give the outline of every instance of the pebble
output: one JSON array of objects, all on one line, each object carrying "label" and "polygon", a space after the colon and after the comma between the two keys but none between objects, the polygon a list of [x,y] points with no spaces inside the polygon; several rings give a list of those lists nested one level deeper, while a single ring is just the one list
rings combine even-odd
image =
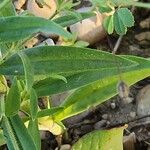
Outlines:
[{"label": "pebble", "polygon": [[140,27],[144,29],[145,28],[150,28],[150,17],[146,19],[141,21],[140,23]]},{"label": "pebble", "polygon": [[106,125],[107,121],[106,120],[102,120],[94,124],[94,129],[98,130],[102,128],[102,127]]},{"label": "pebble", "polygon": [[135,39],[139,41],[148,40],[150,40],[150,31],[146,31],[135,35]]},{"label": "pebble", "polygon": [[53,46],[55,45],[54,41],[50,38],[47,39],[38,45],[39,46],[46,46],[44,45]]},{"label": "pebble", "polygon": [[130,117],[133,118],[137,117],[136,116],[136,112],[131,111],[130,113]]},{"label": "pebble", "polygon": [[103,119],[107,120],[108,118],[108,114],[103,114],[102,117]]},{"label": "pebble", "polygon": [[[106,35],[106,33],[104,29],[102,24],[104,17],[101,13],[97,13],[96,16],[91,17],[87,19],[82,20],[82,21],[77,23],[70,26],[70,29],[72,33],[77,33],[77,36],[79,40],[87,42],[90,44],[93,44],[99,41],[105,37]],[[92,8],[88,7],[84,7],[86,8],[82,8],[76,11],[80,12],[87,12]]]},{"label": "pebble", "polygon": [[65,145],[61,145],[60,149],[57,147],[55,150],[71,150],[71,145],[67,144],[63,144]]},{"label": "pebble", "polygon": [[110,105],[112,109],[115,109],[116,107],[116,105],[113,101]]},{"label": "pebble", "polygon": [[148,84],[148,85],[141,89],[138,94],[136,98],[137,108],[137,115],[140,117],[150,114],[150,84]]},{"label": "pebble", "polygon": [[44,5],[42,8],[38,6],[38,4],[34,1],[36,0],[28,0],[27,5],[27,10],[34,15],[40,17],[47,19],[51,18],[54,14],[55,13],[57,8],[55,0],[50,0],[46,1],[46,4],[48,5]]},{"label": "pebble", "polygon": [[38,43],[38,39],[34,37],[32,38],[25,43],[24,46],[27,48],[31,48],[36,44]]}]

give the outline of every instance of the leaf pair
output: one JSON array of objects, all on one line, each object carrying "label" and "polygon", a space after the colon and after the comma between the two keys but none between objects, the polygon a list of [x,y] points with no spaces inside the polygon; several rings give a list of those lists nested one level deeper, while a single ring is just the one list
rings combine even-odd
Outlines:
[{"label": "leaf pair", "polygon": [[114,30],[118,33],[116,34],[122,35],[126,34],[127,30],[128,27],[132,27],[134,24],[134,18],[132,14],[129,9],[125,8],[118,8],[113,15],[106,17],[103,24],[106,31],[110,34],[111,34],[115,31]]}]

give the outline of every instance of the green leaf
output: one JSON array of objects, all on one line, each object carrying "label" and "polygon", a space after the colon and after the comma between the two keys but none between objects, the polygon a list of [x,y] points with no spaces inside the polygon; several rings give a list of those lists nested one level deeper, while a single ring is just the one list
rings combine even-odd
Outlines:
[{"label": "green leaf", "polygon": [[41,145],[40,132],[38,128],[38,122],[36,118],[34,121],[32,120],[29,121],[28,130],[33,140],[35,145],[36,145],[37,149],[37,150],[41,150]]},{"label": "green leaf", "polygon": [[1,94],[0,97],[0,123],[2,118],[5,114],[5,94]]},{"label": "green leaf", "polygon": [[34,35],[40,32],[47,33],[54,33],[63,36],[67,38],[72,38],[72,36],[69,32],[65,31],[62,27],[52,21],[37,17],[25,16],[12,16],[14,17],[10,17],[0,18],[0,42],[11,42],[16,41],[27,38],[28,37],[32,35]]},{"label": "green leaf", "polygon": [[125,8],[119,8],[114,14],[114,24],[116,32],[120,35],[126,34],[127,30],[127,27],[132,27],[134,24],[134,18],[132,14],[129,9]]},{"label": "green leaf", "polygon": [[[88,85],[78,89],[67,98],[66,99],[60,106],[64,107],[64,111],[55,115],[55,118],[59,121],[77,114],[82,112],[90,108],[90,107],[94,107],[100,104],[109,99],[117,94],[117,88],[118,80],[120,80],[118,75],[114,75],[109,77],[107,76],[105,76],[105,77],[96,81]],[[149,60],[138,57],[128,56],[124,56],[122,57],[127,58],[133,61],[136,61],[139,65],[133,67],[121,74],[123,79],[129,86],[149,76],[150,74],[150,62]]]},{"label": "green leaf", "polygon": [[5,108],[5,112],[6,116],[11,116],[17,114],[20,108],[20,100],[21,96],[20,98],[20,93],[18,85],[18,82],[16,78],[14,78],[13,82],[10,89],[6,99]]},{"label": "green leaf", "polygon": [[113,16],[109,16],[104,19],[103,25],[105,29],[108,33],[108,34],[112,34],[114,30],[114,16],[112,15]]},{"label": "green leaf", "polygon": [[134,26],[134,18],[131,11],[127,8],[121,8],[117,10],[117,13],[120,20],[121,18],[121,20],[126,27],[130,27]]},{"label": "green leaf", "polygon": [[[23,51],[24,53],[29,59],[33,68],[35,76],[36,75],[37,75],[59,74],[65,76],[62,74],[74,74],[83,72],[94,71],[109,69],[117,69],[115,60],[112,59],[112,57],[116,57],[116,61],[120,62],[120,67],[122,68],[126,68],[127,66],[138,65],[132,61],[124,59],[118,56],[115,56],[107,52],[85,48],[80,48],[65,46],[44,46],[42,47],[37,47],[29,49],[27,49]],[[0,65],[0,74],[9,75],[22,75],[24,74],[23,67],[21,60],[17,53],[16,53]]]},{"label": "green leaf", "polygon": [[17,54],[19,55],[21,59],[23,64],[25,77],[26,85],[26,90],[29,94],[30,92],[30,91],[32,88],[34,80],[34,74],[33,69],[30,62],[29,58],[27,57],[25,53],[21,52]]},{"label": "green leaf", "polygon": [[73,145],[72,150],[103,150],[123,150],[123,142],[122,144],[123,138],[123,130],[127,127],[125,126],[123,127],[110,129],[108,130],[104,130],[94,131],[90,133],[89,133],[82,137]]},{"label": "green leaf", "polygon": [[34,89],[32,87],[30,94],[30,111],[32,120],[35,120],[37,116],[38,108],[38,98],[36,93]]},{"label": "green leaf", "polygon": [[4,145],[5,143],[6,145],[6,141],[5,138],[3,134],[3,132],[4,131],[0,130],[0,146]]},{"label": "green leaf", "polygon": [[57,108],[43,109],[42,110],[38,112],[37,117],[39,118],[47,116],[52,116],[57,113],[62,112],[62,110],[65,108],[61,107],[55,107]]},{"label": "green leaf", "polygon": [[29,149],[30,146],[32,149],[33,150],[37,150],[35,145],[29,133],[28,132],[28,131],[24,125],[22,121],[19,117],[18,115],[14,115],[16,116],[9,117],[3,116],[2,122],[2,126],[4,134],[6,138],[7,145],[10,150],[16,150],[25,149],[23,150]]},{"label": "green leaf", "polygon": [[6,16],[11,16],[16,15],[16,13],[14,7],[12,3],[12,0],[2,0],[1,4],[0,5],[0,16],[3,16],[1,17]]},{"label": "green leaf", "polygon": [[53,20],[54,22],[64,27],[69,26],[83,20],[87,18],[95,16],[95,14],[91,12],[86,12],[88,13],[79,13],[81,17],[78,17],[72,14],[68,14],[57,18]]}]

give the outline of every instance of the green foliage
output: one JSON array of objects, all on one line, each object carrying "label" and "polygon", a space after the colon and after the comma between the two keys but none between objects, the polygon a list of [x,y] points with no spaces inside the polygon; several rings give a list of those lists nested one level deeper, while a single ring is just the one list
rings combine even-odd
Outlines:
[{"label": "green foliage", "polygon": [[[39,129],[43,128],[51,132],[56,135],[60,134],[65,129],[61,122],[64,119],[82,112],[107,100],[117,94],[116,86],[118,81],[119,72],[115,62],[118,62],[123,78],[129,86],[150,75],[150,60],[138,57],[130,56],[115,56],[107,52],[90,49],[81,47],[87,46],[87,43],[80,41],[76,41],[76,36],[71,34],[63,28],[87,18],[91,17],[95,15],[93,12],[81,13],[74,12],[72,8],[79,3],[78,2],[74,4],[72,0],[57,0],[57,11],[52,21],[24,14],[17,16],[11,0],[3,0],[0,4],[0,60],[1,58],[0,67],[0,145],[7,143],[8,148],[12,150],[29,149],[30,147],[34,150],[41,150],[41,143]],[[134,26],[134,19],[129,9],[124,6],[137,6],[150,8],[149,4],[146,4],[129,0],[93,0],[93,10],[98,10],[102,13],[112,13],[104,21],[104,26],[108,33],[111,34],[115,31],[121,35],[125,34],[128,28]],[[85,136],[74,145],[73,149],[83,150],[90,148],[91,144],[93,149],[97,149],[98,146],[100,150],[111,149],[119,150],[122,149],[122,145],[121,141],[124,127],[120,128],[115,128],[110,130],[96,131]],[[70,42],[72,46],[48,46],[36,47],[25,50],[23,45],[26,40],[40,33],[41,33],[56,34],[61,36],[65,39]],[[40,109],[38,106],[38,98],[42,96],[47,96],[63,92],[72,90],[70,94],[60,106],[51,108],[48,104],[45,109]],[[44,5],[43,0],[37,0],[41,8]],[[6,77],[11,83],[10,90],[7,86]],[[18,116],[20,110],[21,118]]]},{"label": "green foliage", "polygon": [[125,126],[123,127],[110,129],[108,130],[95,131],[87,134],[79,139],[79,141],[73,145],[72,150],[92,150],[90,149],[95,150],[123,150],[123,146],[122,142],[123,138],[123,131],[126,127]]},{"label": "green foliage", "polygon": [[114,31],[115,28],[116,33],[120,35],[122,35],[126,34],[127,30],[128,27],[132,27],[134,24],[134,18],[130,10],[126,8],[118,8],[113,15],[107,16],[105,19],[103,24],[105,29],[108,33],[108,34],[112,34]]},{"label": "green foliage", "polygon": [[16,116],[8,117],[8,119],[5,115],[2,120],[2,126],[4,134],[6,138],[7,145],[10,150],[14,150],[27,149],[30,147],[32,147],[32,150],[37,150],[35,145],[32,139],[22,121],[18,115],[14,115]]},{"label": "green foliage", "polygon": [[28,130],[33,140],[35,145],[36,145],[37,149],[37,150],[41,150],[41,145],[40,132],[38,126],[38,121],[36,118],[35,120],[31,120],[29,121]]},{"label": "green foliage", "polygon": [[18,112],[20,108],[20,101],[21,97],[20,96],[20,92],[18,87],[18,83],[16,78],[14,78],[13,82],[7,96],[5,106],[5,113],[7,117],[12,116],[18,113]]},{"label": "green foliage", "polygon": [[120,35],[126,34],[127,30],[127,27],[132,27],[134,24],[134,19],[132,14],[129,9],[125,8],[121,8],[117,10],[114,14],[114,24],[116,32]]},{"label": "green foliage", "polygon": [[52,21],[37,17],[21,16],[12,16],[14,17],[10,17],[0,18],[0,43],[5,42],[14,42],[23,39],[27,38],[32,35],[32,36],[36,34],[41,32],[46,33],[54,33],[63,36],[67,38],[71,38],[72,36],[69,32],[65,31],[62,27]]},{"label": "green foliage", "polygon": [[63,15],[53,20],[54,22],[64,27],[71,25],[84,19],[94,16],[95,14],[91,12],[81,13],[77,13],[76,11],[75,15],[73,12],[72,14],[68,13],[65,15]]}]

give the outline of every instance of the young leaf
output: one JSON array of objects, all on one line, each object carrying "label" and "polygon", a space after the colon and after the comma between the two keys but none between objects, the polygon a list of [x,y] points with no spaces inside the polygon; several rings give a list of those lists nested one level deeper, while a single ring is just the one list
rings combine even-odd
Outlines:
[{"label": "young leaf", "polygon": [[11,16],[13,17],[8,17],[0,18],[0,43],[3,42],[11,42],[16,41],[27,38],[28,37],[32,35],[34,35],[40,32],[47,33],[54,33],[63,36],[67,38],[72,38],[72,36],[69,32],[65,31],[62,27],[52,21],[37,17],[25,16]]},{"label": "young leaf", "polygon": [[29,121],[28,130],[37,148],[37,150],[41,150],[41,145],[40,132],[38,128],[38,122],[36,118],[34,121],[32,120]]},{"label": "young leaf", "polygon": [[26,90],[29,94],[30,92],[30,91],[32,88],[34,80],[33,77],[34,79],[34,74],[33,69],[30,62],[29,58],[27,57],[25,53],[21,52],[17,54],[19,55],[21,59],[23,64],[25,77],[26,85]]},{"label": "young leaf", "polygon": [[108,130],[104,130],[94,131],[90,133],[89,133],[82,137],[73,145],[72,150],[103,150],[123,150],[123,142],[122,144],[123,138],[123,131],[126,127],[127,126],[122,126],[124,127],[110,129]]},{"label": "young leaf", "polygon": [[121,8],[117,10],[117,13],[119,18],[123,23],[126,27],[130,27],[134,26],[134,18],[131,11],[127,8]]},{"label": "young leaf", "polygon": [[18,85],[18,82],[16,78],[14,78],[13,82],[6,98],[5,108],[5,112],[6,116],[12,116],[18,113],[18,111],[20,108],[20,93]]},{"label": "young leaf", "polygon": [[112,15],[107,17],[103,20],[105,21],[103,23],[105,30],[109,33],[107,34],[112,34],[114,30],[114,16]]},{"label": "young leaf", "polygon": [[129,9],[125,8],[119,8],[114,14],[114,24],[116,32],[120,35],[126,34],[127,30],[127,27],[132,27],[134,24],[134,18],[132,14]]},{"label": "young leaf", "polygon": [[32,120],[35,120],[37,116],[38,108],[38,98],[36,93],[34,89],[32,87],[30,94],[30,111]]}]

